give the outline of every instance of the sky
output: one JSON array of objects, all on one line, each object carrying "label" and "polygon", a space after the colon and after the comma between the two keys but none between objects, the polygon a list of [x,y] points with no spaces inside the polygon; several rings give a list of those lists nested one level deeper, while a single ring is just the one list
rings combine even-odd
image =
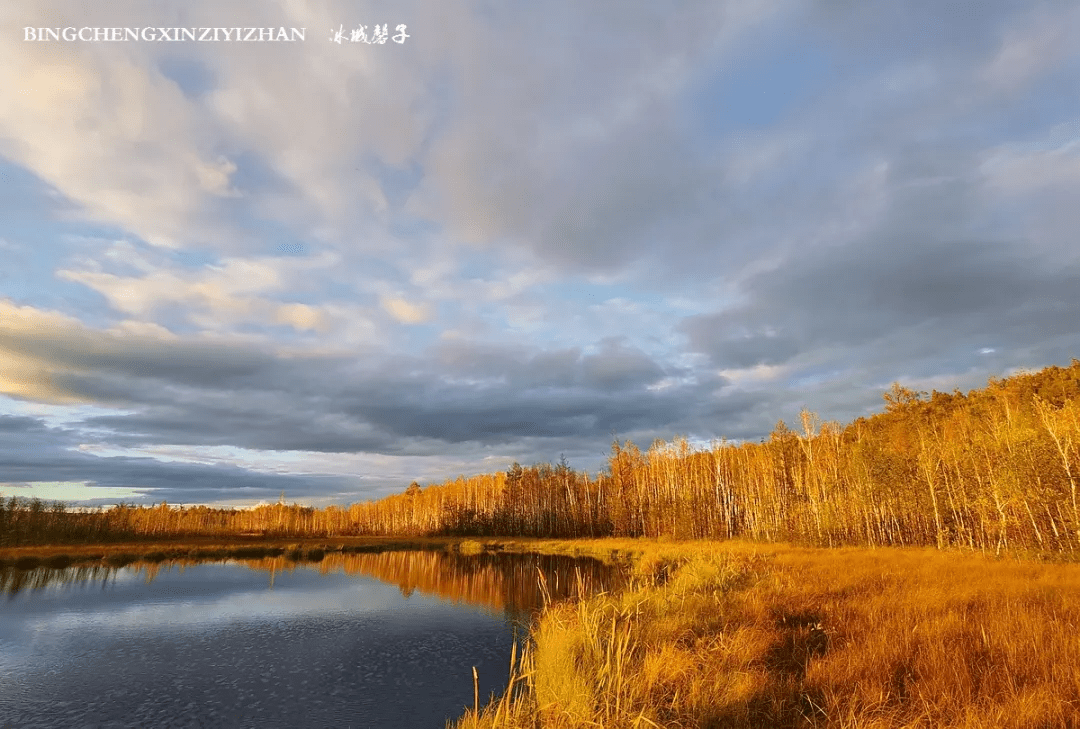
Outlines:
[{"label": "sky", "polygon": [[[756,441],[806,408],[839,423],[880,411],[892,381],[922,391],[982,388],[989,377],[1067,363],[1080,352],[1080,9],[1073,0],[719,0],[712,2],[493,2],[489,0],[76,2],[43,0],[0,5],[0,493],[92,504],[169,502],[245,506],[279,499],[318,506],[366,501],[421,484],[565,457],[577,469],[600,470],[615,438],[648,447],[656,439]],[[28,41],[26,28],[304,28],[304,40],[292,42]],[[386,43],[353,42],[352,30],[387,25]]]}]

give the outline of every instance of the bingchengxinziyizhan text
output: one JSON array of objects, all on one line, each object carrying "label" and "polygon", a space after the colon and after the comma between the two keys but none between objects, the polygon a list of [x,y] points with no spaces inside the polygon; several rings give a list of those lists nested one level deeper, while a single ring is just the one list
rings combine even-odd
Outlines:
[{"label": "bingchengxinziyizhan text", "polygon": [[283,42],[305,41],[307,28],[283,27],[181,28],[141,27],[66,27],[62,28],[34,27],[24,27],[24,41],[48,42],[52,41],[81,42]]}]

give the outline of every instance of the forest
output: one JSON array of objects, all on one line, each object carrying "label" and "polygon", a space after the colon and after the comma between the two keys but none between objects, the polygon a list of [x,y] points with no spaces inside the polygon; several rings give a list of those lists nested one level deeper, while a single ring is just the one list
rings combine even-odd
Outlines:
[{"label": "forest", "polygon": [[849,423],[824,422],[805,408],[795,429],[780,420],[767,439],[754,443],[717,442],[699,449],[683,438],[656,442],[645,451],[630,442],[614,441],[606,468],[594,477],[564,462],[511,467],[504,472],[463,477],[423,487],[414,482],[400,493],[378,500],[319,509],[281,502],[246,510],[194,507],[118,505],[112,508],[80,511],[34,499],[0,498],[0,547],[208,536],[321,537],[374,535],[399,536],[665,537],[781,541],[822,546],[910,546],[961,547],[987,552],[1075,553],[1080,547],[1080,362],[991,380],[985,388],[964,393],[918,392],[895,384],[884,396],[884,411]]}]

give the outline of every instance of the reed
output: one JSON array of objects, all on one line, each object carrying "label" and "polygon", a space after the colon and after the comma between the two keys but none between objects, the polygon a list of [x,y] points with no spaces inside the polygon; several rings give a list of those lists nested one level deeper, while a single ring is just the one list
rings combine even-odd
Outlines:
[{"label": "reed", "polygon": [[457,727],[743,727],[879,729],[922,727],[1080,727],[1080,643],[1074,633],[1080,621],[1080,565],[1042,564],[923,549],[817,549],[735,543],[660,544],[636,545],[636,583],[624,591],[551,606],[540,619],[515,667],[516,690],[461,718]]},{"label": "reed", "polygon": [[482,554],[485,550],[485,545],[477,541],[467,539],[459,542],[453,545],[460,554],[465,555],[475,555]]}]

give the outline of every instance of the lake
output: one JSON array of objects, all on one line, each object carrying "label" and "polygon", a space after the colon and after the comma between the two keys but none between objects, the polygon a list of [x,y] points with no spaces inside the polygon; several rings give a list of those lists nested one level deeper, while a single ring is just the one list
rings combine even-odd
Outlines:
[{"label": "lake", "polygon": [[473,666],[478,672],[481,702],[506,687],[512,643],[521,637],[543,600],[538,574],[543,574],[553,599],[564,599],[579,590],[612,589],[623,581],[620,571],[594,560],[554,556],[486,553],[472,556],[433,551],[356,553],[329,552],[318,562],[293,562],[284,557],[206,562],[137,563],[121,568],[107,566],[0,570],[0,729],[11,727],[335,727],[442,727],[473,703]]}]

